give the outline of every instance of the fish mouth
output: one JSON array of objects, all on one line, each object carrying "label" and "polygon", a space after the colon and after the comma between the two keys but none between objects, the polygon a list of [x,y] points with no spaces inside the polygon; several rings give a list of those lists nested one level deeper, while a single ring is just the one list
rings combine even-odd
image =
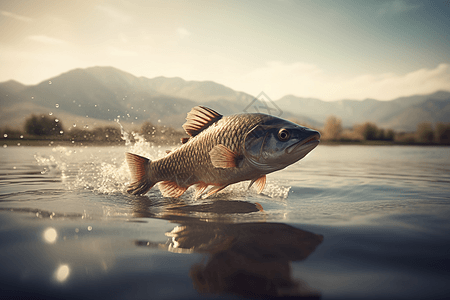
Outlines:
[{"label": "fish mouth", "polygon": [[302,157],[303,157],[316,147],[320,142],[320,134],[316,134],[304,140],[298,142],[286,148],[285,152],[288,154],[292,154],[294,153]]}]

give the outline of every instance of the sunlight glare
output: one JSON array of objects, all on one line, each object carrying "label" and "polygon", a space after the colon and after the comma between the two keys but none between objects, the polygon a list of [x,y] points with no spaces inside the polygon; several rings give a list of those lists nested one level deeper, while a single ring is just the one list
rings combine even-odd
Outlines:
[{"label": "sunlight glare", "polygon": [[51,243],[50,244],[55,242],[57,238],[57,232],[54,228],[50,227],[46,229],[43,234],[44,239],[47,243]]},{"label": "sunlight glare", "polygon": [[62,282],[66,280],[68,278],[70,270],[68,265],[64,264],[65,265],[60,265],[57,270],[56,269],[55,276],[57,281]]}]

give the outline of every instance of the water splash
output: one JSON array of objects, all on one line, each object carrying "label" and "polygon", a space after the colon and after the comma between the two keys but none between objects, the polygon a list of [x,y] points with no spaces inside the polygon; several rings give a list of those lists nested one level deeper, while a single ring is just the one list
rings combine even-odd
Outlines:
[{"label": "water splash", "polygon": [[[119,121],[120,120],[116,120],[121,130],[121,134],[122,138],[125,142],[125,146],[97,147],[62,147],[60,146],[52,148],[52,154],[48,155],[34,155],[38,165],[43,166],[42,175],[53,172],[60,173],[64,183],[69,190],[90,190],[94,192],[107,195],[124,193],[130,181],[131,177],[128,166],[125,159],[125,153],[128,152],[140,155],[153,160],[160,158],[166,155],[166,151],[173,147],[167,146],[155,145],[149,142],[141,134],[134,132],[127,132]],[[222,192],[225,194],[231,193],[234,197],[241,197],[244,199],[248,197],[268,197],[272,199],[287,199],[291,187],[275,182],[268,182],[264,190],[261,195],[257,195],[255,188],[248,189],[248,181],[231,185]],[[194,198],[193,188],[190,188],[184,197],[190,198]]]},{"label": "water splash", "polygon": [[266,183],[265,187],[262,192],[258,195],[255,187],[248,188],[250,181],[244,181],[231,185],[224,189],[222,193],[228,193],[236,196],[245,198],[249,196],[258,198],[259,197],[267,197],[276,200],[283,200],[288,197],[291,186],[287,185],[287,186],[280,182],[274,181],[276,182],[270,182]]},{"label": "water splash", "polygon": [[[61,178],[64,179],[67,177],[66,172],[68,169],[68,163],[66,157],[71,155],[71,151],[67,151],[65,147],[58,146],[53,148],[52,151],[54,154],[46,156],[39,154],[35,154],[34,157],[37,161],[38,165],[43,167],[41,174],[50,174],[54,173],[57,174],[61,174]],[[59,155],[63,153],[66,155]]]}]

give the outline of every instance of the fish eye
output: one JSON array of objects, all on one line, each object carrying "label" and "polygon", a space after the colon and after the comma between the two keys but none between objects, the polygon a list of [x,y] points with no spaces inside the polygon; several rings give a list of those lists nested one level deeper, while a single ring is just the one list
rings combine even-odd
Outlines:
[{"label": "fish eye", "polygon": [[287,141],[290,137],[290,132],[286,129],[282,128],[284,129],[281,129],[278,133],[278,139],[281,141]]}]

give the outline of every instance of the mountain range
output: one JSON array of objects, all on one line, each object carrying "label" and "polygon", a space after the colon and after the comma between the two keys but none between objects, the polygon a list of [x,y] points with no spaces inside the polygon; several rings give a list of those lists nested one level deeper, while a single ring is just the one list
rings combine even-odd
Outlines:
[{"label": "mountain range", "polygon": [[187,112],[196,105],[205,105],[225,115],[243,112],[263,111],[268,106],[274,108],[282,117],[315,127],[322,127],[327,117],[333,114],[341,119],[345,128],[358,123],[375,122],[379,127],[393,129],[397,131],[414,131],[418,123],[426,121],[434,123],[439,122],[450,122],[450,92],[440,91],[427,95],[419,95],[399,98],[389,101],[379,101],[374,99],[356,100],[343,100],[327,102],[317,99],[300,97],[289,95],[275,101],[270,101],[267,96],[263,98],[236,91],[223,85],[210,81],[186,81],[180,78],[157,77],[153,78],[137,77],[112,67],[94,67],[85,69],[75,69],[44,81],[36,85],[27,86],[13,80],[0,83],[0,127],[17,128],[23,126],[26,118],[33,113],[51,114],[62,120],[64,126],[104,126],[118,119],[125,126],[136,127],[145,121],[160,125],[172,126],[178,129],[184,123]]}]

